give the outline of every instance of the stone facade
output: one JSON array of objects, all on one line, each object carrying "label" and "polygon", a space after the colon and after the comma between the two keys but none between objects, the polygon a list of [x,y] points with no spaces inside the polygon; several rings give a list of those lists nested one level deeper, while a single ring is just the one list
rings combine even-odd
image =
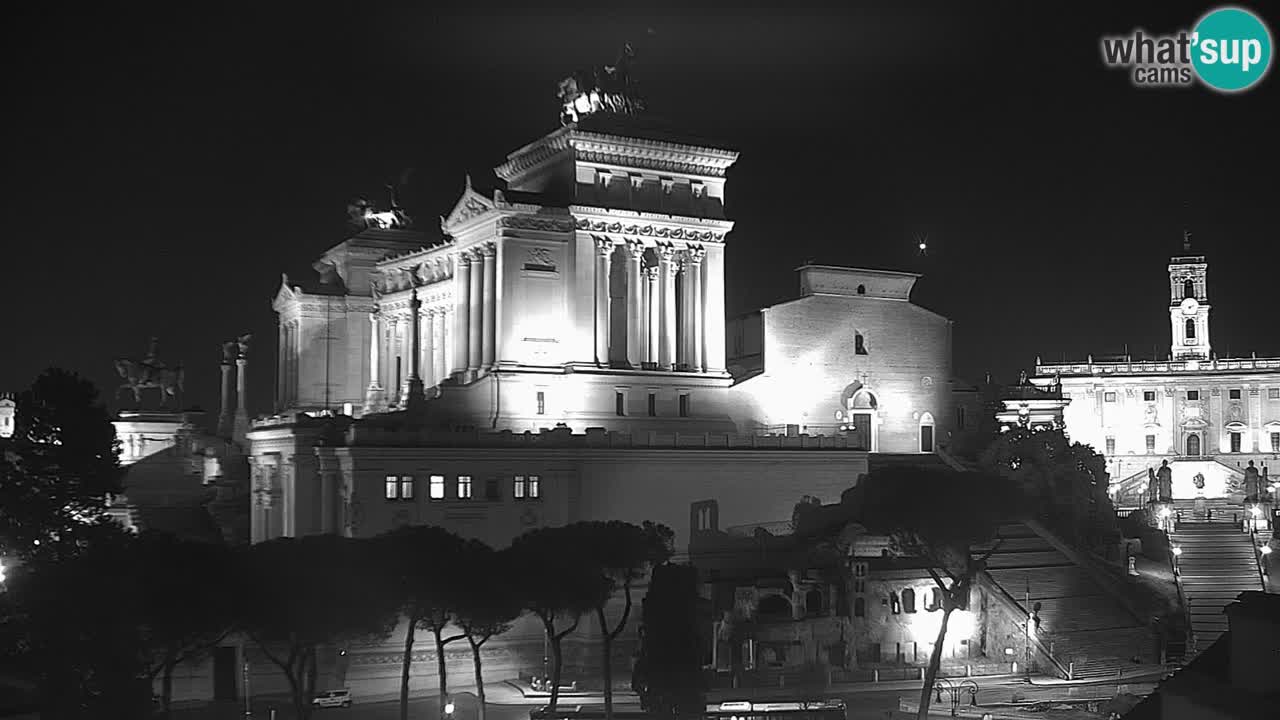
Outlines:
[{"label": "stone facade", "polygon": [[1069,401],[1064,412],[1065,425],[1073,440],[1088,444],[1108,457],[1108,471],[1117,482],[1144,483],[1147,469],[1168,460],[1174,471],[1174,497],[1193,497],[1198,493],[1191,480],[1198,472],[1211,481],[1203,493],[1213,497],[1227,494],[1228,485],[1250,461],[1280,470],[1280,358],[1219,358],[1210,350],[1207,263],[1203,256],[1174,256],[1169,265],[1172,340],[1169,359],[1134,361],[1127,357],[1103,361],[1090,357],[1086,363],[1036,364],[1037,379],[1059,381],[1063,399]]}]

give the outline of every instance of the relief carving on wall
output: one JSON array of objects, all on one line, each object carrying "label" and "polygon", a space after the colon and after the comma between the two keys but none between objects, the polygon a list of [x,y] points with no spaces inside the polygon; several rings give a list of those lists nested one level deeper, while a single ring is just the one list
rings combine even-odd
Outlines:
[{"label": "relief carving on wall", "polygon": [[1145,409],[1144,423],[1148,425],[1152,425],[1157,424],[1157,407],[1153,404],[1148,404]]},{"label": "relief carving on wall", "polygon": [[530,264],[548,267],[554,269],[555,265],[550,249],[538,247],[534,247],[527,250]]},{"label": "relief carving on wall", "polygon": [[1239,421],[1242,416],[1242,411],[1240,405],[1237,403],[1233,403],[1230,407],[1228,412],[1230,420],[1235,421]]},{"label": "relief carving on wall", "polygon": [[577,229],[595,232],[621,233],[662,238],[720,242],[725,237],[723,233],[680,228],[672,228],[649,225],[624,225],[617,222],[594,221],[585,219],[578,219],[576,225]]}]

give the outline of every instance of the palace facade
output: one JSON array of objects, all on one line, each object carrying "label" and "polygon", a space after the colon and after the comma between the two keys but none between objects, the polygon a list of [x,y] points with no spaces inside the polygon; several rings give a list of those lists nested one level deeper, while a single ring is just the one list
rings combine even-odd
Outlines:
[{"label": "palace facade", "polygon": [[[1135,361],[1128,357],[1117,360],[1048,364],[1037,361],[1035,382],[1060,386],[1062,399],[1068,402],[1062,413],[1071,439],[1091,445],[1106,455],[1114,489],[1128,499],[1139,497],[1146,488],[1147,470],[1168,461],[1173,471],[1174,497],[1244,495],[1239,483],[1250,460],[1259,468],[1280,469],[1280,358],[1222,358],[1212,351],[1206,257],[1192,254],[1187,242],[1183,254],[1173,257],[1168,265],[1171,341],[1169,359]],[[1204,488],[1196,488],[1195,475],[1204,477]]]}]

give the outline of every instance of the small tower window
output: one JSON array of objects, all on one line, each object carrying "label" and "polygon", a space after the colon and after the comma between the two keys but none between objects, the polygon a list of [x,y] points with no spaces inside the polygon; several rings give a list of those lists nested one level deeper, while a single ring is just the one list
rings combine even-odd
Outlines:
[{"label": "small tower window", "polygon": [[856,294],[861,295],[865,295],[866,291],[865,285],[859,284],[856,289]]},{"label": "small tower window", "polygon": [[1184,281],[1183,292],[1184,298],[1193,298],[1196,296],[1194,282],[1189,279]]},{"label": "small tower window", "polygon": [[1196,339],[1196,329],[1194,319],[1187,319],[1185,322],[1185,335],[1187,339]]},{"label": "small tower window", "polygon": [[855,354],[860,355],[867,355],[864,338],[861,334],[855,334]]}]

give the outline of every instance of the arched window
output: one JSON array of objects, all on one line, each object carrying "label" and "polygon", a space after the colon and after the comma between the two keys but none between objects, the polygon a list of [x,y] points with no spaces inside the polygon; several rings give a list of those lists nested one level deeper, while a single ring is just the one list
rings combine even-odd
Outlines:
[{"label": "arched window", "polygon": [[868,355],[867,351],[865,347],[864,337],[860,334],[855,334],[855,354],[860,355]]},{"label": "arched window", "polygon": [[859,390],[848,400],[849,410],[875,410],[878,406],[878,401],[874,394],[866,390]]},{"label": "arched window", "polygon": [[889,592],[889,601],[892,614],[900,614],[901,608],[899,597],[896,592]]},{"label": "arched window", "polygon": [[907,588],[902,591],[902,603],[903,611],[907,613],[916,613],[916,600],[914,590],[910,588]]},{"label": "arched window", "polygon": [[1200,456],[1200,438],[1198,434],[1191,433],[1186,437],[1186,454],[1189,456]]},{"label": "arched window", "polygon": [[1187,339],[1196,339],[1196,331],[1195,322],[1192,318],[1185,321],[1185,335]]},{"label": "arched window", "polygon": [[935,587],[931,589],[931,594],[928,603],[925,607],[925,610],[931,612],[941,609],[942,599],[940,588]]},{"label": "arched window", "polygon": [[860,295],[864,295],[866,291],[865,285],[859,284],[856,289],[856,294]]},{"label": "arched window", "polygon": [[920,452],[926,453],[930,453],[934,451],[934,419],[931,413],[925,412],[920,419],[919,430]]},{"label": "arched window", "polygon": [[1192,298],[1196,296],[1194,282],[1189,279],[1184,281],[1183,292],[1185,298]]},{"label": "arched window", "polygon": [[856,597],[854,603],[853,613],[855,617],[865,617],[866,611],[866,605],[864,597]]}]

